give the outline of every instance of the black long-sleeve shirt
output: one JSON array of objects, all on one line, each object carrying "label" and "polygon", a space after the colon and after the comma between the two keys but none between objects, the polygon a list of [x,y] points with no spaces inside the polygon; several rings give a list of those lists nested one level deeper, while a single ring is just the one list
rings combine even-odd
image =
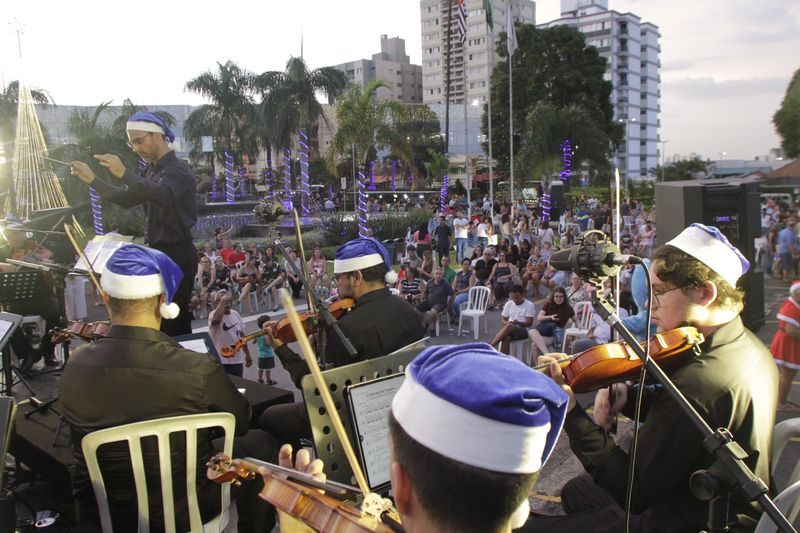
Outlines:
[{"label": "black long-sleeve shirt", "polygon": [[102,198],[126,208],[144,204],[147,215],[147,231],[145,239],[148,244],[164,244],[182,242],[193,239],[191,230],[197,219],[196,179],[188,164],[176,156],[174,151],[170,151],[155,163],[148,165],[141,176],[126,168],[125,173],[122,178],[123,187],[115,186],[97,178],[91,184]]},{"label": "black long-sleeve shirt", "polygon": [[[768,349],[737,318],[713,333],[701,346],[703,353],[671,374],[672,380],[712,429],[725,426],[749,456],[745,462],[765,483],[769,484],[769,462],[777,398],[777,371]],[[653,531],[699,531],[705,527],[708,505],[694,497],[689,486],[689,476],[695,471],[708,468],[714,460],[703,447],[701,434],[685,416],[670,395],[660,388],[647,388],[643,405],[644,425],[640,430],[631,510]],[[564,428],[569,437],[571,448],[598,485],[606,489],[624,508],[628,473],[628,455],[577,405],[567,416]],[[759,509],[735,493],[731,495],[730,518],[732,531],[752,529],[760,514]],[[633,391],[629,390],[628,405],[632,405]]]}]

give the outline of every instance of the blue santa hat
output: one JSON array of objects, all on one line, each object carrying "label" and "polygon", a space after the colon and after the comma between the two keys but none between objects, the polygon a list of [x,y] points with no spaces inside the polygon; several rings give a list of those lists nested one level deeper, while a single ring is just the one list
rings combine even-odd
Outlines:
[{"label": "blue santa hat", "polygon": [[[530,474],[539,471],[553,450],[563,425],[568,405],[568,396],[552,379],[511,357],[501,354],[484,342],[464,345],[430,347],[419,354],[405,371],[405,380],[392,400],[392,413],[399,424],[411,438],[432,451],[455,461],[494,472],[514,474]],[[526,497],[512,517],[512,527],[520,527],[530,514]]]},{"label": "blue santa hat", "polygon": [[126,131],[139,131],[159,133],[163,135],[166,140],[170,143],[174,141],[175,135],[164,120],[156,114],[151,112],[144,111],[135,113],[127,120]]},{"label": "blue santa hat", "polygon": [[338,248],[335,254],[334,263],[334,274],[348,273],[356,270],[360,270],[383,263],[388,271],[385,277],[386,283],[393,285],[397,280],[397,273],[391,268],[391,261],[387,250],[377,239],[370,237],[361,237],[352,240]]},{"label": "blue santa hat", "polygon": [[735,288],[739,278],[749,270],[750,263],[739,250],[729,242],[727,238],[718,228],[697,223],[693,223],[674,238],[666,243],[679,249],[703,263],[718,274],[733,287]]},{"label": "blue santa hat", "polygon": [[106,263],[102,272],[101,285],[104,291],[111,297],[127,300],[137,300],[165,294],[167,299],[159,308],[161,316],[166,319],[175,319],[181,310],[172,300],[183,277],[181,269],[165,254],[157,250],[134,244],[126,244],[115,251]]}]

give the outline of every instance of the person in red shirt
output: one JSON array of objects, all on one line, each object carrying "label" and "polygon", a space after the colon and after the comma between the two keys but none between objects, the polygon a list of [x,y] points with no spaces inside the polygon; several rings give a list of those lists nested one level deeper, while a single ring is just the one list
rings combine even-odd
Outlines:
[{"label": "person in red shirt", "polygon": [[228,248],[223,249],[220,253],[224,260],[226,265],[230,268],[235,268],[236,264],[245,260],[245,254],[242,249],[242,245],[239,243],[235,243],[232,249]]}]

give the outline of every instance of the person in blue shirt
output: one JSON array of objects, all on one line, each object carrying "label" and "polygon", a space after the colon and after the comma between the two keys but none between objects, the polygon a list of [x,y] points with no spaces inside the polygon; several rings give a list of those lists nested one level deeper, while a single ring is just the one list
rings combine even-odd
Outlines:
[{"label": "person in blue shirt", "polygon": [[793,263],[794,256],[798,249],[798,240],[795,231],[795,227],[797,223],[797,218],[793,216],[788,219],[785,227],[778,233],[778,238],[777,251],[780,257],[781,271],[783,282],[790,282],[794,272]]},{"label": "person in blue shirt", "polygon": [[[258,350],[258,383],[265,383],[264,376],[266,374],[266,384],[271,385],[278,384],[275,380],[271,379],[271,369],[275,368],[274,356],[274,352],[272,347],[265,336],[261,336],[256,338]],[[262,315],[258,317],[257,322],[259,329],[263,329],[264,324],[271,320],[268,315]]]}]

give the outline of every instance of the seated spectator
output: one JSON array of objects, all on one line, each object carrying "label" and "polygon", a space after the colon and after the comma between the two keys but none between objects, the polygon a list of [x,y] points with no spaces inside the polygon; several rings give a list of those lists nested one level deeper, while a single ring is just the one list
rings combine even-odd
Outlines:
[{"label": "seated spectator", "polygon": [[283,287],[285,280],[285,276],[282,269],[275,259],[273,246],[268,246],[265,250],[260,268],[259,278],[258,283],[261,290],[270,292],[274,313],[278,308],[278,298],[277,289]]},{"label": "seated spectator", "polygon": [[522,286],[526,290],[529,282],[533,285],[532,297],[537,298],[540,296],[539,289],[540,282],[547,266],[547,262],[542,256],[540,246],[534,245],[533,250],[530,255],[524,272],[522,275]]},{"label": "seated spectator", "polygon": [[300,298],[300,291],[302,287],[302,283],[299,275],[295,274],[295,270],[290,267],[290,262],[294,264],[300,273],[302,270],[301,260],[293,249],[287,249],[288,257],[284,258],[283,269],[292,291],[293,298]]},{"label": "seated spectator", "polygon": [[566,289],[567,293],[567,302],[574,307],[577,303],[591,300],[591,296],[585,287],[585,285],[578,274],[574,273],[570,276],[571,285]]},{"label": "seated spectator", "polygon": [[232,248],[224,248],[220,253],[224,260],[225,264],[228,268],[232,269],[236,268],[237,263],[244,261],[245,255],[241,243],[235,243]]},{"label": "seated spectator", "polygon": [[457,272],[450,266],[450,255],[446,255],[441,257],[441,265],[443,272],[444,280],[451,284]]},{"label": "seated spectator", "polygon": [[433,259],[433,255],[431,250],[425,250],[422,255],[422,263],[418,270],[419,274],[426,283],[433,278],[433,272],[435,264]]},{"label": "seated spectator", "polygon": [[522,286],[518,284],[511,287],[511,298],[505,305],[501,313],[501,320],[502,326],[490,344],[495,347],[502,353],[509,354],[510,341],[523,340],[529,338],[528,328],[532,325],[535,314],[535,308],[534,304],[524,298]]},{"label": "seated spectator", "polygon": [[417,255],[417,250],[415,246],[411,245],[406,248],[407,255],[406,259],[409,264],[417,269],[421,267],[422,263],[422,259]]},{"label": "seated spectator", "polygon": [[399,282],[400,296],[404,298],[410,303],[415,305],[424,300],[425,283],[419,275],[417,269],[410,264],[406,263],[403,267],[405,271],[405,276],[402,281]]},{"label": "seated spectator", "polygon": [[210,291],[211,302],[216,301],[216,292],[220,290],[231,290],[231,273],[229,268],[224,264],[224,260],[221,256],[217,256],[212,267],[212,274],[213,282]]},{"label": "seated spectator", "polygon": [[321,283],[326,290],[330,288],[330,280],[327,271],[327,263],[325,257],[322,255],[320,247],[315,246],[312,253],[312,257],[309,259],[308,264],[309,280],[312,287],[317,287],[317,283]]},{"label": "seated spectator", "polygon": [[419,312],[430,313],[424,317],[429,319],[428,323],[434,328],[440,314],[447,311],[450,299],[454,292],[452,286],[444,280],[442,267],[434,267],[432,280],[426,284],[424,300],[415,306]]},{"label": "seated spectator", "polygon": [[[560,287],[555,287],[549,300],[540,311],[537,317],[537,324],[530,332],[532,342],[531,351],[531,361],[536,361],[538,356],[560,348],[560,344],[563,340],[563,330],[570,325],[575,313],[567,301],[566,290]],[[553,350],[547,348],[548,343],[553,346]]]},{"label": "seated spectator", "polygon": [[517,270],[515,265],[507,260],[507,252],[501,251],[498,256],[498,260],[495,264],[489,278],[493,286],[495,301],[497,305],[502,305],[508,297],[511,287],[514,283],[514,280],[517,275]]},{"label": "seated spectator", "polygon": [[484,247],[480,245],[476,245],[473,250],[473,252],[470,258],[471,264],[471,268],[474,268],[477,261],[483,257]]},{"label": "seated spectator", "polygon": [[246,302],[248,309],[250,315],[254,313],[249,296],[251,292],[257,289],[257,282],[259,273],[253,262],[253,257],[252,252],[249,251],[245,253],[244,263],[237,271],[236,280],[240,288],[240,295],[237,303]]},{"label": "seated spectator", "polygon": [[483,254],[483,257],[475,262],[473,270],[473,275],[475,279],[474,285],[486,286],[491,288],[491,282],[490,277],[496,262],[493,258],[491,250],[486,249]]},{"label": "seated spectator", "polygon": [[199,310],[199,318],[204,320],[210,292],[215,282],[212,271],[211,260],[204,255],[200,259],[195,282],[196,289],[195,293],[192,297],[191,304],[191,308]]},{"label": "seated spectator", "polygon": [[452,284],[454,291],[454,297],[451,308],[455,320],[459,319],[462,304],[468,301],[468,295],[469,289],[474,285],[474,279],[472,275],[471,264],[470,259],[466,258],[462,260],[462,269],[454,277]]},{"label": "seated spectator", "polygon": [[563,271],[559,271],[550,265],[548,265],[541,278],[540,285],[546,288],[552,292],[555,288],[562,287],[566,279],[566,273]]}]

